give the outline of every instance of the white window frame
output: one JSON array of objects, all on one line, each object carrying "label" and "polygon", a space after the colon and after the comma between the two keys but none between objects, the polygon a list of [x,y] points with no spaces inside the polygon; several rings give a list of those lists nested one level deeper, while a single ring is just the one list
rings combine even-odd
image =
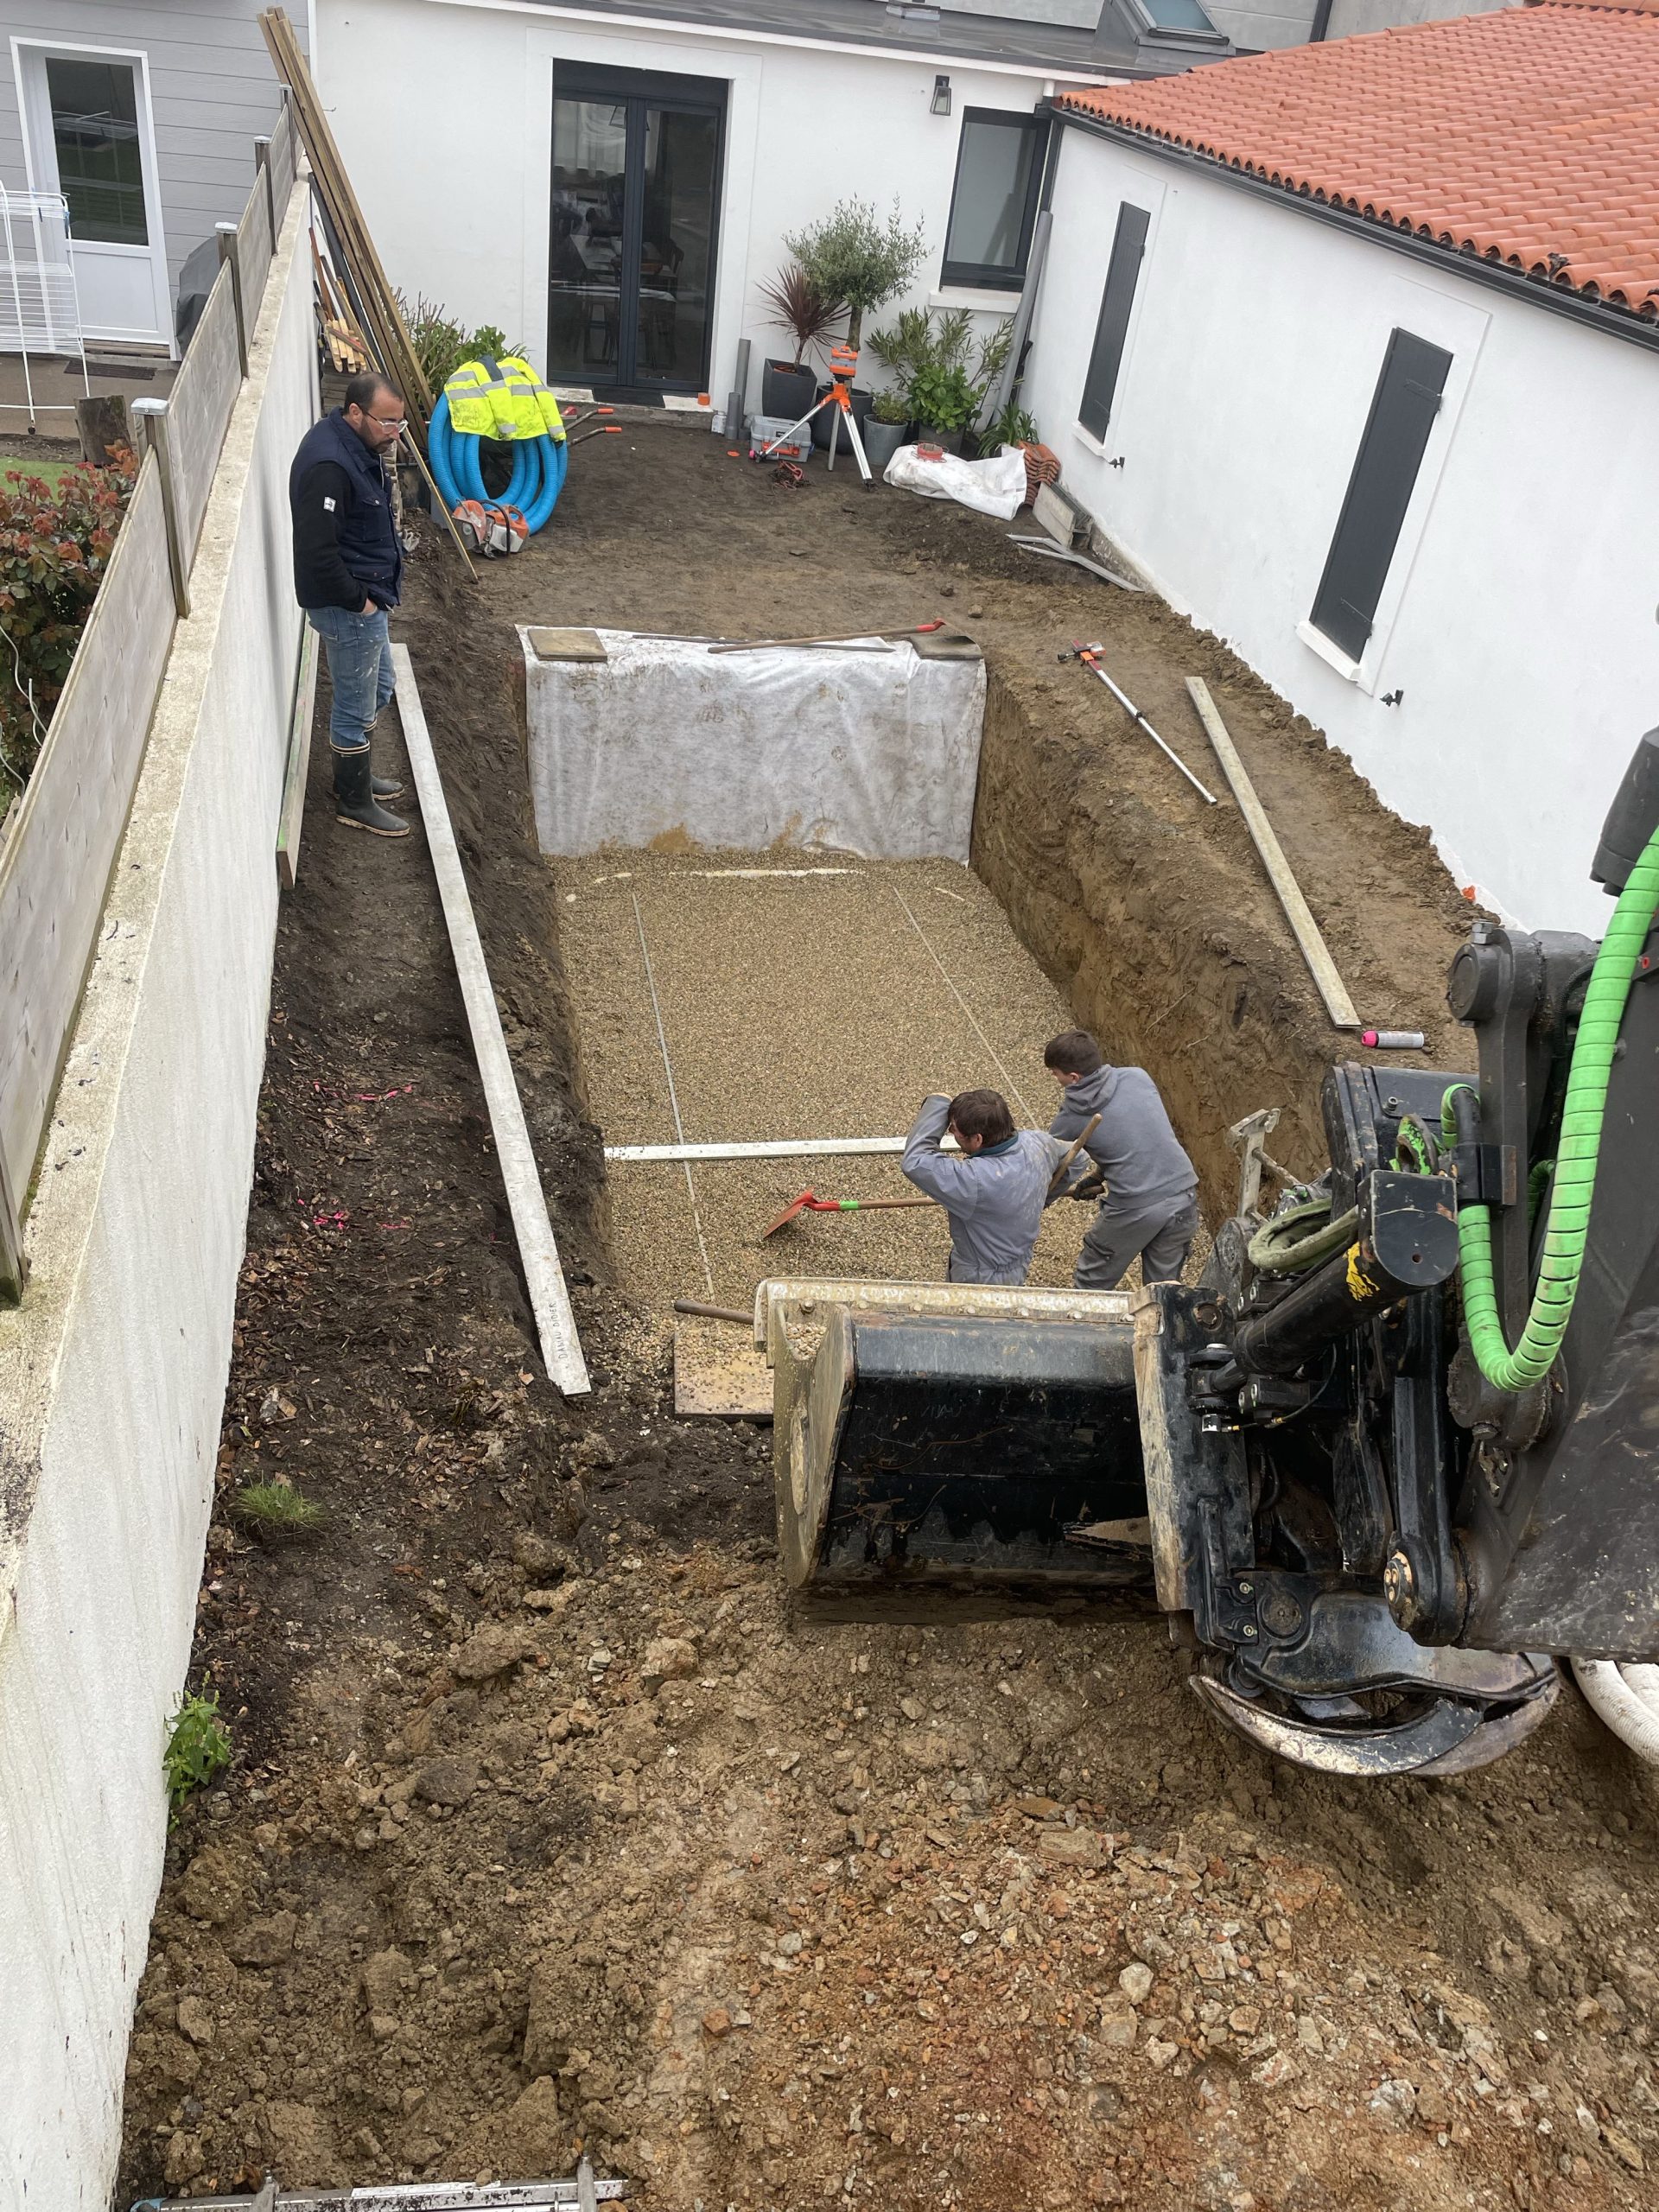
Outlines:
[{"label": "white window frame", "polygon": [[44,125],[49,134],[49,105],[46,105],[45,62],[50,58],[110,60],[131,64],[137,71],[137,109],[149,245],[143,247],[88,241],[104,253],[149,259],[156,330],[149,335],[124,338],[88,330],[94,342],[163,346],[175,359],[172,304],[147,50],[97,43],[13,35],[10,41],[28,185],[31,190],[58,191],[54,160],[51,176],[40,173],[35,132]]}]

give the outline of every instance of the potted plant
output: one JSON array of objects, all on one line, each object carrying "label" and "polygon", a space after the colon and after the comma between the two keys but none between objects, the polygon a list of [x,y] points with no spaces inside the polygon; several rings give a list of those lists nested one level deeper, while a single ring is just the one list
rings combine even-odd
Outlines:
[{"label": "potted plant", "polygon": [[876,395],[868,419],[861,427],[868,457],[873,471],[882,471],[895,452],[906,440],[909,421],[908,401],[904,392],[889,391]]},{"label": "potted plant", "polygon": [[760,289],[769,325],[790,331],[796,343],[793,360],[767,359],[763,366],[761,413],[790,423],[800,419],[813,405],[818,388],[816,372],[804,358],[812,346],[823,346],[846,311],[845,303],[832,291],[826,291],[798,258]]},{"label": "potted plant", "polygon": [[[906,288],[915,276],[926,255],[924,227],[906,228],[897,202],[884,220],[872,204],[853,197],[837,204],[830,216],[805,230],[785,237],[785,245],[821,295],[843,302],[848,315],[846,341],[855,352],[861,342],[862,318]],[[850,396],[861,432],[868,418],[872,397],[867,388],[854,385]],[[813,425],[817,443],[828,445],[830,425],[827,413]]]},{"label": "potted plant", "polygon": [[961,452],[964,437],[978,411],[984,395],[958,362],[947,366],[931,364],[916,371],[905,394],[911,415],[918,424],[918,442],[936,444],[954,454]]}]

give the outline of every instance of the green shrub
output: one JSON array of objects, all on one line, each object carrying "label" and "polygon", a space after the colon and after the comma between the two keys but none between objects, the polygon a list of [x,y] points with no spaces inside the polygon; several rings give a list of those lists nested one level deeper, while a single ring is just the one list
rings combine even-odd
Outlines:
[{"label": "green shrub", "polygon": [[1004,445],[1020,445],[1036,442],[1039,435],[1033,416],[1014,399],[1010,399],[999,415],[979,432],[979,442],[985,451],[994,453]]},{"label": "green shrub", "polygon": [[976,416],[983,395],[959,365],[948,367],[929,366],[919,370],[912,376],[906,393],[910,414],[923,427],[952,433],[967,429]]},{"label": "green shrub", "polygon": [[78,464],[53,482],[25,474],[0,480],[0,812],[30,773],[69,670],[80,632],[99,588],[137,472],[131,454],[125,449],[105,468]]},{"label": "green shrub", "polygon": [[906,423],[910,418],[907,396],[904,391],[885,391],[876,395],[872,404],[871,415],[875,421],[887,425],[899,425]]},{"label": "green shrub", "polygon": [[324,1509],[290,1484],[266,1481],[246,1484],[233,1493],[230,1508],[234,1517],[251,1526],[260,1534],[281,1537],[309,1534],[321,1527],[327,1518]]},{"label": "green shrub", "polygon": [[505,354],[523,355],[523,342],[510,345],[499,327],[485,324],[468,334],[462,325],[448,315],[441,305],[417,296],[413,304],[399,291],[397,300],[417,360],[435,397],[450,377],[466,361],[485,356],[499,359]]},{"label": "green shrub", "polygon": [[169,1829],[176,1824],[186,1799],[193,1790],[211,1782],[230,1763],[232,1750],[228,1732],[219,1714],[217,1692],[211,1694],[182,1696],[170,1726],[162,1759],[164,1778],[168,1790]]}]

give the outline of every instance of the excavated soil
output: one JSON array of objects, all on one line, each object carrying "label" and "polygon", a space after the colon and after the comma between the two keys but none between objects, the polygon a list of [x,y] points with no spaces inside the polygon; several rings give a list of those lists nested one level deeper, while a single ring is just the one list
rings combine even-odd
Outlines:
[{"label": "excavated soil", "polygon": [[[247,1255],[191,1682],[218,1691],[237,1749],[222,1782],[186,1808],[171,1846],[128,2070],[124,2196],[250,2185],[269,2164],[289,2183],[568,2171],[579,2144],[664,2208],[1152,2208],[1160,2212],[1643,2205],[1659,2147],[1653,2044],[1659,1871],[1653,1786],[1576,1699],[1508,1762],[1460,1781],[1349,1788],[1272,1764],[1202,1720],[1157,1621],[1125,1616],[874,1627],[818,1624],[785,1603],[773,1563],[766,1433],[675,1422],[654,1314],[615,1278],[600,1144],[574,1041],[553,881],[533,849],[512,696],[514,620],[792,633],[951,618],[981,638],[993,677],[976,863],[1064,1000],[1163,1084],[1218,1217],[1231,1179],[1224,1125],[1257,1104],[1287,1109],[1276,1149],[1311,1166],[1330,1032],[1231,806],[1206,809],[1060,647],[1104,631],[1114,673],[1202,774],[1209,762],[1180,678],[1205,675],[1366,1018],[1424,1026],[1451,1065],[1439,988],[1463,907],[1426,844],[1233,659],[1162,607],[1027,561],[994,523],[815,474],[791,493],[688,429],[634,428],[582,448],[553,526],[520,560],[467,586],[427,526],[404,618],[590,1358],[594,1393],[567,1406],[543,1381],[425,851],[337,831],[317,759],[298,890],[283,904]],[[233,1515],[238,1488],[279,1474],[327,1509],[320,1534],[284,1546],[251,1539]]]}]

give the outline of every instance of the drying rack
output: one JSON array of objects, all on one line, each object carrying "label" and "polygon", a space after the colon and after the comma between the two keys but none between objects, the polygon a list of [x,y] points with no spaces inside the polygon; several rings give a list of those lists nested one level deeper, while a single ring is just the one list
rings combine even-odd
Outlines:
[{"label": "drying rack", "polygon": [[74,403],[36,403],[30,354],[79,358],[85,393],[91,394],[73,254],[69,209],[63,194],[32,190],[13,190],[0,185],[0,354],[21,354],[26,397],[23,403],[0,402],[0,411],[27,411],[30,430],[36,429],[39,412],[74,412]]}]

